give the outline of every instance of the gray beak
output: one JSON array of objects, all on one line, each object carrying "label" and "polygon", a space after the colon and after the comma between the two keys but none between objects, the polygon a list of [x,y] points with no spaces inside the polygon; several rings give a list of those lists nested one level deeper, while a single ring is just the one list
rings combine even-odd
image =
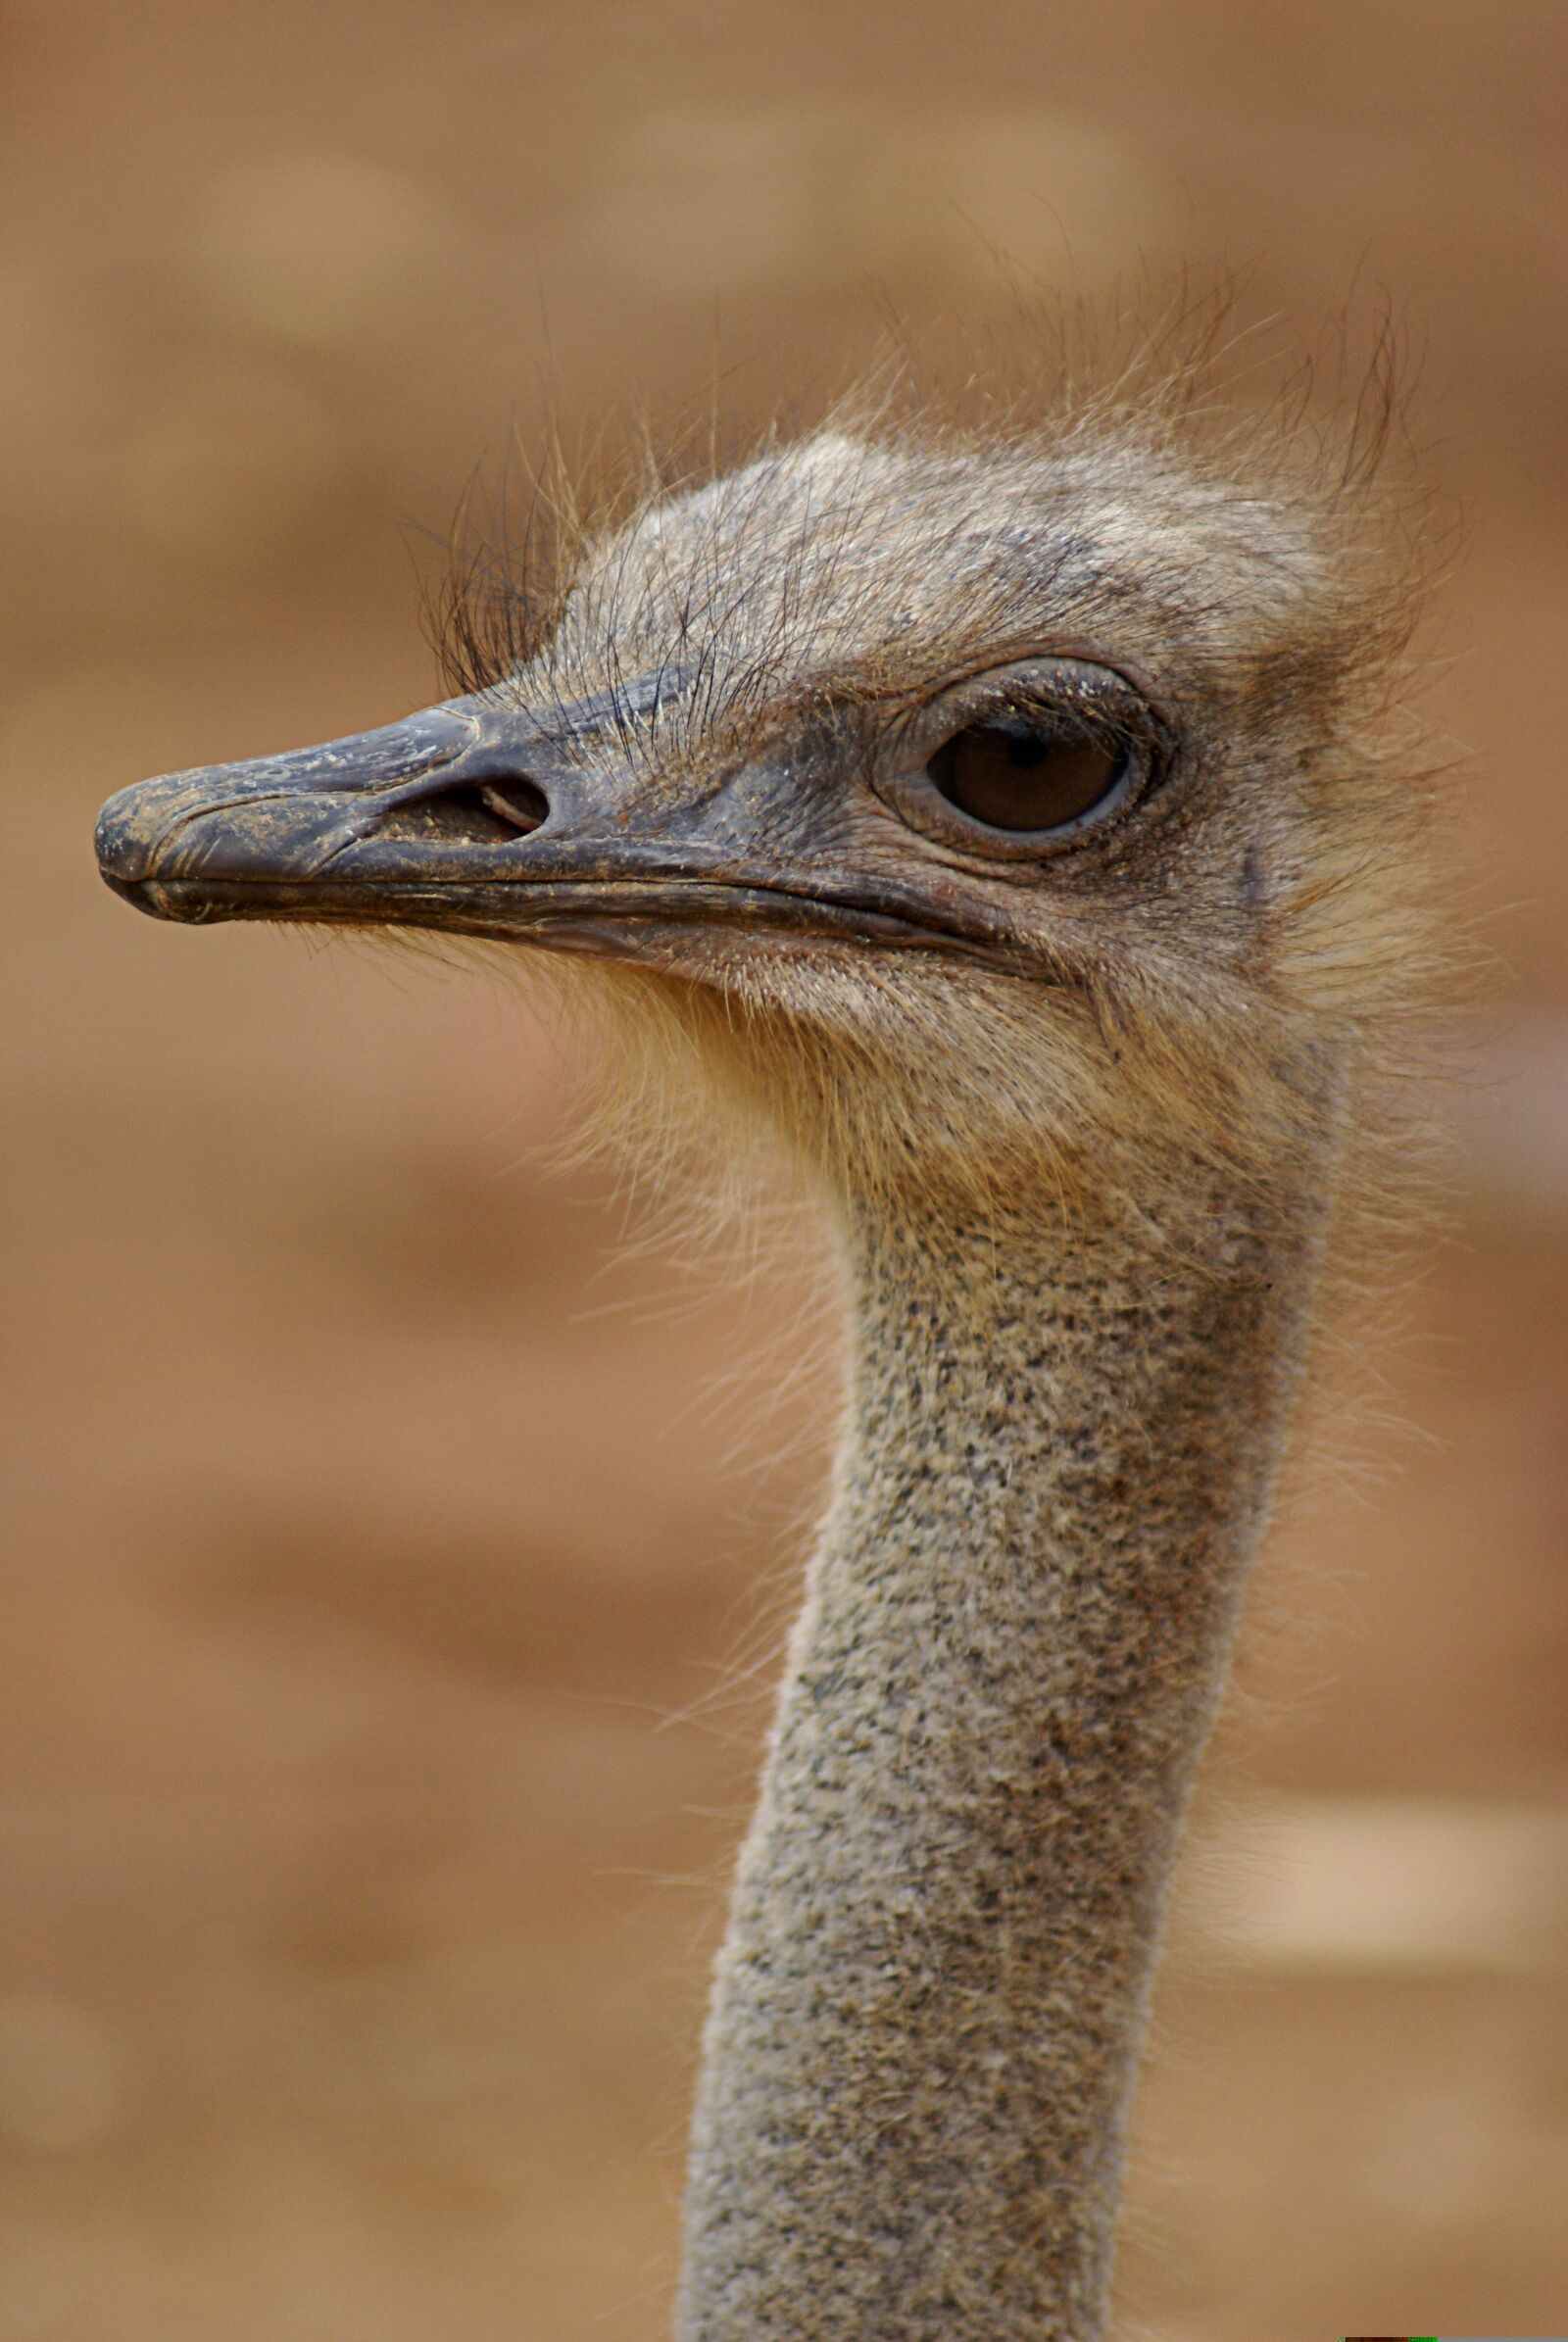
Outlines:
[{"label": "gray beak", "polygon": [[935,932],[921,905],[889,884],[874,887],[814,832],[809,799],[789,759],[744,761],[729,775],[690,792],[660,779],[657,756],[636,755],[681,679],[666,672],[541,710],[484,693],[439,705],[386,727],[289,754],[167,775],[122,791],[103,807],[96,838],[101,874],[117,893],[156,917],[190,924],[238,918],[413,926],[611,956],[633,956],[704,978],[723,932],[745,931],[778,951],[820,942],[954,946],[954,922]]},{"label": "gray beak", "polygon": [[596,912],[651,910],[672,881],[703,877],[715,860],[712,849],[665,805],[657,823],[637,817],[635,785],[615,748],[615,728],[656,710],[658,681],[541,713],[481,695],[439,705],[394,724],[294,753],[167,775],[122,790],[104,805],[95,836],[101,874],[115,891],[153,915],[189,924],[238,917],[422,925],[475,935],[531,937],[569,948],[586,912],[590,923],[577,948],[616,949]]}]

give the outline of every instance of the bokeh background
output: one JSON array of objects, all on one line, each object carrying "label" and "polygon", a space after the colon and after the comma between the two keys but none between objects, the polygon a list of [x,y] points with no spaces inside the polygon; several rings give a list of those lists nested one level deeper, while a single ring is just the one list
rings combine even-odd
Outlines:
[{"label": "bokeh background", "polygon": [[838,381],[890,309],[919,324],[1003,309],[997,249],[1030,281],[1096,297],[1129,268],[1249,262],[1244,310],[1311,333],[1353,285],[1387,288],[1425,358],[1415,422],[1467,536],[1439,597],[1428,714],[1472,765],[1455,846],[1495,960],[1459,1021],[1470,1072],[1446,1099],[1460,1226],[1361,1414],[1276,1535],[1204,1852],[1189,1874],[1139,2125],[1120,2330],[1158,2342],[1293,2342],[1356,2325],[1562,2333],[1568,2320],[1567,1443],[1563,1325],[1568,1296],[1568,663],[1563,651],[1565,16],[1558,0],[1115,0],[891,5],[891,0],[8,0],[0,251],[9,1385],[0,1857],[0,2342],[642,2342],[665,2330],[694,2031],[797,1549],[821,1483],[833,1358],[801,1258],[677,1245],[608,1169],[551,1167],[584,1097],[578,1049],[489,979],[254,929],[186,934],[137,919],[97,885],[88,841],[96,803],[126,778],[362,728],[433,696],[410,544],[443,528],[475,463],[537,437],[545,388],[565,418],[687,415],[714,377],[741,424]]}]

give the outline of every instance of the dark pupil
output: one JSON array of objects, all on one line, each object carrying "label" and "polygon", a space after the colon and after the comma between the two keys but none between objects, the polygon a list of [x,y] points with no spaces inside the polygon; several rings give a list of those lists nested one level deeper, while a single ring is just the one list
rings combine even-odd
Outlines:
[{"label": "dark pupil", "polygon": [[1119,747],[1090,739],[1043,735],[1024,721],[1004,719],[965,729],[944,745],[931,759],[929,770],[943,797],[971,817],[997,828],[1027,831],[1056,828],[1091,810],[1120,778],[1124,757]]}]

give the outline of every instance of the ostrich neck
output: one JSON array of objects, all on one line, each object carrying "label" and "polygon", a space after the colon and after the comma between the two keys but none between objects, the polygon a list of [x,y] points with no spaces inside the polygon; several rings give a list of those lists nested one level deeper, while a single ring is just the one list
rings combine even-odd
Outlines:
[{"label": "ostrich neck", "polygon": [[1250,1207],[1192,1183],[1179,1210],[1180,1231],[1087,1225],[1034,1199],[975,1232],[934,1207],[850,1223],[847,1240],[854,1338],[848,1425],[831,1514],[811,1567],[758,1812],[740,1863],[729,1936],[719,1962],[695,2122],[678,2331],[682,2342],[1082,2342],[1102,2334],[1123,2130],[1176,1835],[1223,1680],[1245,1566],[1260,1531],[1301,1341],[1317,1245],[1315,1209]]}]

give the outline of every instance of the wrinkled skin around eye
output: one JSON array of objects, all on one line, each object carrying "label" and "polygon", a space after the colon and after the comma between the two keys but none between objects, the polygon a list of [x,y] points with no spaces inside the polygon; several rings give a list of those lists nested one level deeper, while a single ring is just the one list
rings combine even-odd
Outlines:
[{"label": "wrinkled skin around eye", "polygon": [[986,862],[1040,863],[1113,826],[1164,778],[1175,746],[1169,725],[1139,683],[1106,663],[1062,654],[1008,661],[945,690],[893,725],[874,756],[872,786],[905,824],[938,846]]}]

